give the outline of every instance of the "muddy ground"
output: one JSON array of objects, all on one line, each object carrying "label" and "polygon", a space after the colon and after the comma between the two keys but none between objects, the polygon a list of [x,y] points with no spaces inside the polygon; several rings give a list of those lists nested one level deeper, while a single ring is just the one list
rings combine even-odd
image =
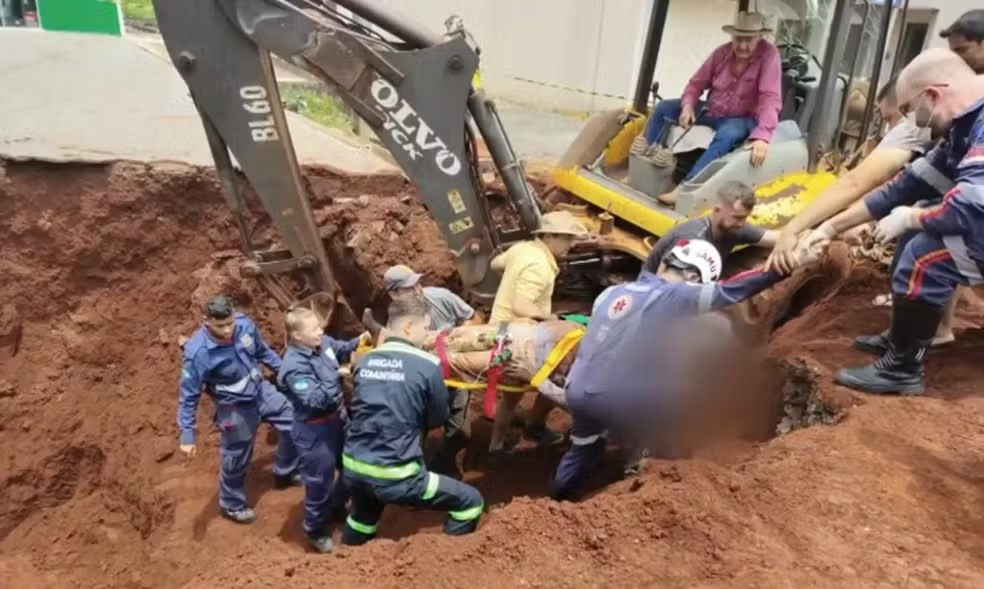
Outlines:
[{"label": "muddy ground", "polygon": [[[216,506],[217,436],[209,427],[210,404],[200,410],[201,451],[194,460],[176,454],[175,410],[181,339],[196,328],[198,303],[214,289],[230,290],[244,309],[258,318],[272,343],[283,342],[276,309],[253,284],[227,278],[219,252],[238,248],[236,232],[210,174],[195,169],[134,166],[64,166],[9,162],[0,169],[0,572],[4,587],[465,587],[984,587],[984,386],[984,336],[976,329],[984,317],[976,297],[961,306],[957,346],[929,359],[931,396],[917,399],[881,399],[856,395],[832,385],[831,371],[869,358],[848,348],[851,336],[883,328],[888,314],[868,303],[886,284],[880,270],[859,266],[834,296],[807,305],[775,334],[766,352],[788,367],[796,391],[813,390],[837,418],[773,439],[723,440],[688,461],[653,461],[639,480],[616,483],[579,504],[556,504],[542,497],[560,451],[524,447],[510,464],[492,465],[484,457],[489,425],[476,419],[466,459],[467,479],[481,488],[491,508],[477,534],[455,540],[439,534],[440,514],[401,509],[386,512],[378,542],[325,557],[306,553],[300,531],[301,490],[273,491],[269,475],[270,447],[262,437],[249,488],[261,519],[248,529],[219,519]],[[307,170],[320,224],[334,244],[332,256],[346,263],[339,279],[350,300],[379,306],[380,274],[388,264],[410,261],[434,284],[454,284],[454,268],[432,222],[400,178],[340,178],[325,170]],[[772,426],[782,413],[772,390],[747,403]],[[261,241],[274,236],[262,223],[256,231]]]}]

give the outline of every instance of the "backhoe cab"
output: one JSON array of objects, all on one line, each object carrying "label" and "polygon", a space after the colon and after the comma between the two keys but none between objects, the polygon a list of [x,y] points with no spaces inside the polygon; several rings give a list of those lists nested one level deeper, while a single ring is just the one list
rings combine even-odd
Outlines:
[{"label": "backhoe cab", "polygon": [[[597,208],[609,214],[622,229],[623,250],[645,255],[648,245],[630,245],[629,233],[641,239],[647,234],[663,235],[676,224],[707,212],[721,186],[734,179],[755,187],[759,202],[750,221],[770,228],[781,226],[834,181],[836,169],[820,162],[842,161],[833,154],[854,148],[858,137],[843,141],[848,90],[863,93],[861,121],[855,121],[855,134],[859,123],[869,124],[892,3],[857,0],[784,0],[787,17],[774,39],[782,58],[782,106],[780,122],[763,165],[753,168],[747,144],[712,162],[689,181],[679,185],[675,206],[662,205],[656,198],[678,183],[713,135],[712,129],[693,126],[683,142],[677,142],[683,131],[671,123],[662,145],[668,151],[649,149],[644,133],[650,120],[649,98],[659,103],[659,84],[652,82],[671,0],[655,0],[632,105],[625,109],[606,111],[591,118],[553,171],[555,184],[589,206],[585,213]],[[861,24],[854,56],[844,56],[850,29]],[[748,0],[737,2],[737,12],[749,11]],[[768,14],[764,1],[760,8],[774,25],[776,16]],[[678,96],[684,88],[662,89]],[[730,18],[714,25],[723,25],[732,22]],[[721,44],[728,38],[721,33]]]}]

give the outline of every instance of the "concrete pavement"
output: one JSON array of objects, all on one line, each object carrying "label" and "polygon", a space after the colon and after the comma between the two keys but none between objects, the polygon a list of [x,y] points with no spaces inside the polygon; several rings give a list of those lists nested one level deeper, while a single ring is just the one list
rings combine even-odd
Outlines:
[{"label": "concrete pavement", "polygon": [[[159,35],[132,31],[122,38],[94,35],[46,32],[36,29],[0,29],[0,75],[5,91],[0,93],[0,156],[16,159],[35,159],[53,161],[170,161],[201,165],[213,165],[201,124],[184,83],[171,64]],[[381,148],[340,130],[325,128],[297,114],[288,112],[287,119],[300,163],[325,164],[354,173],[377,173],[397,170]],[[541,165],[561,157],[584,123],[578,118],[498,100],[500,114],[515,149],[521,157]],[[278,80],[283,83],[312,82],[310,75],[280,62],[277,66]]]},{"label": "concrete pavement", "polygon": [[[559,158],[573,141],[585,121],[580,118],[497,99],[497,105],[502,119],[514,147],[521,157],[541,162],[555,160]],[[159,35],[140,31],[128,31],[128,39],[147,51],[165,60],[169,59],[165,46]],[[275,57],[274,62],[276,74],[279,83],[318,83],[317,79],[304,71],[289,65]],[[494,86],[489,89],[494,93]]]},{"label": "concrete pavement", "polygon": [[[5,91],[0,92],[0,156],[15,159],[103,162],[116,160],[181,162],[196,165],[213,165],[198,113],[189,98],[187,87],[169,61],[157,57],[127,39],[96,35],[45,32],[35,29],[0,29],[0,76]],[[356,174],[395,171],[394,165],[368,147],[348,144],[318,125],[289,111],[286,116],[299,161],[304,164],[324,164]]]}]

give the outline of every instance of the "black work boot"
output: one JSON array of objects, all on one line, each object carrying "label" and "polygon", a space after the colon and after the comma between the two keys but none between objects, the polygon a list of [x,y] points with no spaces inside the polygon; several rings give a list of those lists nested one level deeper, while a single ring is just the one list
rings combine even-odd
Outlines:
[{"label": "black work boot", "polygon": [[924,356],[935,334],[944,311],[942,307],[932,305],[920,300],[910,300],[901,296],[894,296],[893,303],[889,348],[877,361],[862,367],[843,369],[838,374],[835,382],[859,391],[876,394],[896,393],[906,395],[922,394],[924,390]]},{"label": "black work boot", "polygon": [[303,482],[300,473],[295,471],[294,473],[287,475],[274,475],[274,488],[278,490],[282,490],[297,486],[303,485]]},{"label": "black work boot", "polygon": [[883,355],[890,349],[889,330],[886,330],[878,334],[859,336],[854,339],[854,348],[877,355]]}]

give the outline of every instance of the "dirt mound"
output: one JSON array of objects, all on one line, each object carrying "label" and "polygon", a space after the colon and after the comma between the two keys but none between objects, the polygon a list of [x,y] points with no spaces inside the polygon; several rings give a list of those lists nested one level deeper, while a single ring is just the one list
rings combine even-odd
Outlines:
[{"label": "dirt mound", "polygon": [[[274,491],[269,473],[271,448],[262,440],[248,486],[261,519],[247,529],[219,519],[216,506],[217,449],[207,400],[200,411],[201,454],[191,461],[176,455],[176,387],[180,361],[179,341],[196,327],[199,301],[215,288],[229,289],[275,343],[282,341],[276,312],[257,287],[228,273],[222,251],[237,248],[237,235],[211,174],[191,168],[9,164],[0,179],[0,498],[0,573],[10,587],[200,587],[223,586],[523,587],[765,587],[984,586],[984,521],[976,514],[984,494],[984,415],[979,398],[984,367],[977,359],[984,337],[974,329],[984,317],[976,295],[963,302],[956,346],[929,359],[931,397],[916,399],[881,399],[856,395],[831,384],[834,369],[869,359],[848,347],[851,336],[884,328],[888,312],[870,307],[871,297],[885,289],[885,276],[873,267],[859,266],[833,296],[803,295],[769,345],[777,379],[744,402],[754,420],[741,433],[755,442],[723,439],[683,462],[653,461],[638,480],[616,483],[580,504],[557,504],[542,497],[560,450],[523,446],[513,461],[495,466],[485,458],[490,425],[476,418],[466,458],[466,479],[481,488],[491,509],[476,535],[454,539],[440,535],[441,514],[390,508],[383,519],[380,540],[360,549],[341,549],[334,557],[308,555],[300,530],[301,490]],[[331,241],[344,292],[355,304],[380,304],[380,273],[390,263],[411,262],[433,283],[454,283],[454,267],[429,216],[401,178],[341,178],[325,170],[306,171],[322,231]],[[275,239],[268,225],[260,221],[255,233],[263,243]],[[598,485],[614,480],[616,467],[599,475]]]}]

